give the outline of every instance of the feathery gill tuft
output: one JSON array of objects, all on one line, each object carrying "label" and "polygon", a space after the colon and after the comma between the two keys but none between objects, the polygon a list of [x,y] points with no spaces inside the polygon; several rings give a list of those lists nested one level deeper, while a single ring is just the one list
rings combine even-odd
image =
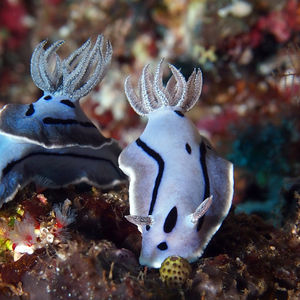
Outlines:
[{"label": "feathery gill tuft", "polygon": [[132,85],[129,77],[126,78],[125,85],[125,92],[129,102],[133,109],[140,115],[146,115],[162,107],[173,107],[184,112],[190,110],[198,100],[200,96],[202,88],[202,73],[200,69],[194,69],[187,82],[184,77],[178,69],[172,65],[168,64],[172,74],[165,87],[162,83],[163,73],[162,66],[163,60],[162,58],[157,67],[154,75],[149,70],[149,63],[144,67],[139,82],[139,95],[137,95]]},{"label": "feathery gill tuft", "polygon": [[[92,50],[91,47],[91,39],[87,40],[84,44],[65,59],[61,60],[57,53],[57,51],[64,41],[57,41],[45,50],[44,47],[47,41],[42,41],[34,50],[31,61],[31,75],[33,80],[37,87],[38,87],[46,93],[54,95],[62,95],[67,96],[74,100],[77,100],[86,95],[101,81],[105,74],[112,56],[112,48],[109,41],[105,42],[103,36],[99,34]],[[54,67],[50,62],[54,57]]]}]

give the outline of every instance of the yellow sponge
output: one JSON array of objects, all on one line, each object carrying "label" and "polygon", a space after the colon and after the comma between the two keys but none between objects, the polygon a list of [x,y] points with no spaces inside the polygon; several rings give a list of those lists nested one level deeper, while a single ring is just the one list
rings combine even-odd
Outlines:
[{"label": "yellow sponge", "polygon": [[185,259],[179,256],[168,256],[163,262],[159,271],[161,280],[168,286],[171,287],[183,287],[189,278],[191,273],[191,267],[188,261]]}]

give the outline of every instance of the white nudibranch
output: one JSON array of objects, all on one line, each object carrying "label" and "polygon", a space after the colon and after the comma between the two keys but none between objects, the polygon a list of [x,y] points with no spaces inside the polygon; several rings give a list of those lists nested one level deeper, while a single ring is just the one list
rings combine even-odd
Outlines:
[{"label": "white nudibranch", "polygon": [[125,91],[130,104],[137,113],[148,117],[148,123],[142,135],[133,143],[127,146],[121,153],[119,159],[119,166],[130,179],[129,191],[130,215],[126,219],[137,225],[142,234],[142,247],[140,257],[140,263],[158,269],[167,257],[173,255],[178,255],[192,262],[198,259],[228,213],[231,205],[233,194],[233,165],[228,161],[218,156],[206,139],[201,136],[195,126],[183,113],[192,108],[200,96],[202,85],[202,75],[200,69],[194,70],[187,82],[181,73],[173,66],[169,64],[172,74],[166,86],[163,86],[161,60],[154,75],[150,72],[148,65],[144,67],[139,83],[140,95],[136,94],[128,77],[125,83]]},{"label": "white nudibranch", "polygon": [[63,41],[56,42],[44,50],[46,41],[41,42],[34,50],[31,61],[31,75],[35,84],[44,91],[44,95],[34,103],[28,105],[16,104],[8,104],[0,112],[0,205],[11,200],[17,192],[20,189],[30,182],[35,182],[38,186],[54,188],[83,182],[102,187],[108,187],[123,181],[125,177],[118,167],[117,160],[121,150],[116,141],[104,137],[97,128],[86,116],[80,107],[79,99],[89,93],[103,78],[110,63],[112,52],[111,44],[100,35],[92,48],[90,39],[65,59],[61,60],[57,53],[58,48],[62,45]]}]

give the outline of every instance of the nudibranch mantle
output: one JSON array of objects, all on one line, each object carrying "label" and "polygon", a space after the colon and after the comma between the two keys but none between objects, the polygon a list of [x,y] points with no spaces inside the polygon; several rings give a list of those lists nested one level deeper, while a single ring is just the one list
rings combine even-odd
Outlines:
[{"label": "nudibranch mantle", "polygon": [[228,213],[231,205],[233,193],[233,165],[217,155],[207,140],[199,134],[195,126],[184,114],[188,110],[196,103],[201,93],[202,77],[200,70],[194,70],[187,83],[176,67],[169,65],[173,74],[165,88],[162,84],[161,60],[154,76],[148,71],[148,65],[144,68],[140,81],[141,98],[136,95],[128,78],[125,83],[125,90],[130,103],[139,115],[147,115],[148,122],[142,135],[133,143],[127,146],[121,153],[119,159],[119,166],[130,179],[129,193],[130,209],[130,214],[127,219],[137,225],[142,234],[142,248],[140,258],[140,263],[152,267],[159,268],[164,259],[172,255],[178,255],[192,262],[198,259],[202,254],[206,246]]},{"label": "nudibranch mantle", "polygon": [[31,75],[36,85],[44,91],[44,95],[35,102],[28,105],[16,104],[8,104],[0,112],[0,205],[13,199],[18,190],[30,182],[34,182],[40,187],[46,187],[55,188],[77,183],[84,182],[101,187],[109,187],[125,180],[125,176],[118,167],[118,157],[121,150],[117,142],[102,135],[94,124],[89,120],[81,109],[79,102],[80,98],[88,94],[95,85],[99,83],[105,74],[112,56],[112,49],[109,41],[105,42],[100,34],[92,48],[90,39],[68,57],[62,61],[56,52],[64,41],[55,42],[44,51],[45,41],[40,43],[34,50],[31,61]]}]

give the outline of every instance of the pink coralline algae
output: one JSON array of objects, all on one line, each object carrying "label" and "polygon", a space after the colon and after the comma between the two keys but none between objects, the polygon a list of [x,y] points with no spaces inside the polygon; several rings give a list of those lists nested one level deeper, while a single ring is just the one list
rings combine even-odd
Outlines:
[{"label": "pink coralline algae", "polygon": [[52,5],[57,5],[61,4],[62,1],[63,3],[63,0],[46,0],[46,3]]},{"label": "pink coralline algae", "polygon": [[228,126],[234,122],[238,120],[239,117],[237,112],[236,112],[232,110],[227,110],[216,116],[212,117],[207,117],[202,119],[198,122],[197,123],[197,127],[198,129],[207,131],[208,133],[213,135],[216,134],[226,134],[228,131]]},{"label": "pink coralline algae", "polygon": [[274,37],[278,43],[285,43],[289,41],[294,33],[300,29],[300,5],[296,0],[291,0],[280,10],[274,10],[265,15],[260,16],[256,22],[249,31],[233,37],[225,42],[228,53],[231,57],[237,56],[237,53],[241,53],[242,49],[246,49],[248,47],[255,49],[267,42],[265,38],[268,34]]},{"label": "pink coralline algae", "polygon": [[0,4],[0,28],[2,35],[0,38],[0,44],[3,43],[3,31],[4,33],[4,44],[6,44],[8,49],[15,49],[19,47],[22,43],[27,35],[28,31],[28,26],[25,21],[25,16],[26,18],[27,12],[25,6],[22,1],[15,1],[3,0]]},{"label": "pink coralline algae", "polygon": [[260,18],[258,22],[257,27],[259,30],[271,33],[276,39],[279,43],[283,43],[288,41],[292,34],[293,30],[299,30],[300,26],[300,8],[298,2],[294,0],[290,0],[282,11],[273,11],[268,15]]}]

